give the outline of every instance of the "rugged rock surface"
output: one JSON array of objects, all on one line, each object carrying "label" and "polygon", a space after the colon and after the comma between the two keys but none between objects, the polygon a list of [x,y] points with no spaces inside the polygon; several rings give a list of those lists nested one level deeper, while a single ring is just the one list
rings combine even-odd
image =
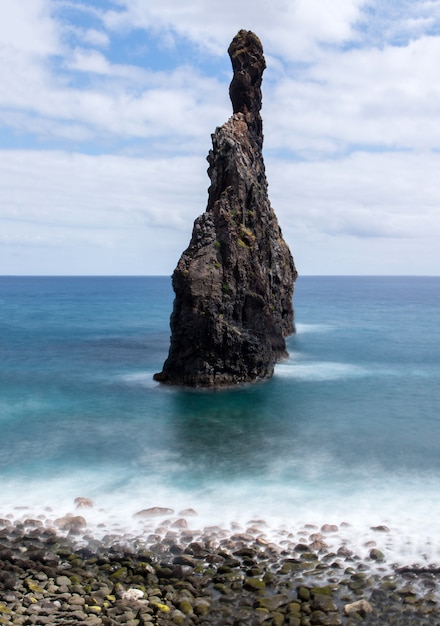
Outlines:
[{"label": "rugged rock surface", "polygon": [[272,376],[275,362],[286,356],[285,336],[294,333],[292,295],[297,273],[288,247],[283,238],[277,219],[269,201],[262,150],[261,89],[262,75],[266,65],[260,40],[253,32],[241,30],[233,40],[228,50],[234,71],[230,89],[234,115],[212,135],[213,147],[208,156],[210,184],[207,210],[196,219],[189,247],[184,251],[173,274],[172,283],[176,295],[170,324],[172,333],[169,355],[161,373],[155,375],[155,379],[162,382],[195,386],[225,386]]}]

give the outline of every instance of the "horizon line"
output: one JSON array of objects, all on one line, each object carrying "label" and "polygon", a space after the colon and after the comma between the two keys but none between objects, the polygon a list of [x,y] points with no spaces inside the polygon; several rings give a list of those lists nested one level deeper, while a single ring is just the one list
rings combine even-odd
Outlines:
[{"label": "horizon line", "polygon": [[[3,278],[171,278],[173,274],[0,274],[0,279]],[[339,278],[349,277],[366,278],[439,278],[440,274],[341,274],[318,274],[312,273],[310,274],[300,274],[297,279],[306,278]]]}]

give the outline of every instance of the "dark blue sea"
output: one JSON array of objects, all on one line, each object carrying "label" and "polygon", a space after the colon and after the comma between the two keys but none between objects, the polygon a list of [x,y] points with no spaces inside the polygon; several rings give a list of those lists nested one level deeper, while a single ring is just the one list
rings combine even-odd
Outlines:
[{"label": "dark blue sea", "polygon": [[299,277],[294,296],[297,333],[288,339],[289,360],[279,364],[271,381],[222,391],[199,391],[164,387],[152,381],[167,355],[173,295],[169,277],[0,277],[0,516],[18,516],[22,510],[56,515],[74,511],[73,499],[80,495],[96,502],[92,515],[118,527],[131,526],[134,512],[153,506],[196,509],[203,523],[244,523],[252,518],[265,519],[270,527],[296,529],[305,524],[342,524],[354,541],[362,542],[370,526],[384,524],[391,528],[386,540],[396,559],[409,560],[415,555],[438,562],[440,555],[440,277]]}]

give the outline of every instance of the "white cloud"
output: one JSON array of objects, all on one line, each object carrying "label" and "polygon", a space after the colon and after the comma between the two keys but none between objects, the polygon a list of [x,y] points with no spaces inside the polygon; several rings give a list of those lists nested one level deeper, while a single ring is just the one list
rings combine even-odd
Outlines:
[{"label": "white cloud", "polygon": [[[362,18],[365,0],[343,0],[323,6],[318,0],[277,1],[272,9],[261,0],[251,19],[259,22],[270,64],[264,85],[264,115],[267,149],[286,148],[307,158],[366,145],[426,148],[439,146],[440,132],[436,117],[440,102],[440,91],[436,84],[436,59],[440,52],[440,37],[424,36],[405,46],[343,50],[319,45],[355,39],[359,35],[353,26]],[[166,72],[112,62],[102,51],[92,47],[56,48],[54,42],[50,49],[62,51],[64,73],[57,73],[38,56],[4,46],[0,51],[0,100],[5,120],[13,118],[15,127],[29,133],[33,126],[40,137],[42,130],[52,137],[110,142],[118,139],[169,137],[171,153],[180,141],[180,149],[205,145],[211,131],[230,114],[226,82],[207,78],[189,66],[173,68]],[[231,26],[226,4],[209,7],[213,28],[206,28],[207,5],[200,0],[184,5],[168,0],[153,6],[143,0],[121,0],[122,11],[106,14],[110,26],[141,27],[163,33],[171,28],[201,46],[211,44],[225,56],[228,43],[236,28]],[[62,30],[62,23],[49,20],[43,0],[26,0],[33,9],[27,17],[41,40],[49,28],[55,43],[57,30]],[[310,63],[301,69],[290,65],[291,60],[301,60],[305,54]],[[234,14],[238,20],[247,13],[240,3]],[[83,32],[100,33],[95,29],[79,29]]]},{"label": "white cloud", "polygon": [[84,29],[76,27],[72,25],[64,25],[63,29],[65,33],[69,33],[75,36],[77,40],[83,44],[87,44],[91,46],[95,46],[100,48],[104,48],[108,47],[110,43],[110,39],[108,35],[103,31],[92,28]]},{"label": "white cloud", "polygon": [[388,46],[382,49],[366,50],[336,51],[323,54],[321,60],[297,77],[286,77],[274,85],[269,84],[264,101],[268,147],[274,148],[283,146],[306,157],[319,153],[344,151],[352,146],[378,146],[423,149],[440,147],[440,125],[437,120],[440,109],[440,84],[437,78],[436,58],[440,55],[440,37],[423,37],[403,47]]},{"label": "white cloud", "polygon": [[356,153],[340,159],[304,162],[267,161],[270,197],[284,234],[292,249],[300,274],[440,274],[440,250],[438,244],[440,233],[440,190],[437,183],[440,164],[440,153],[429,153],[424,155],[408,153]]},{"label": "white cloud", "polygon": [[[4,123],[12,119],[15,129],[39,134],[42,127],[51,137],[94,138],[106,142],[115,137],[128,138],[141,138],[169,136],[175,151],[177,139],[183,144],[190,137],[206,144],[210,133],[219,120],[226,116],[226,108],[222,106],[219,84],[214,80],[206,80],[185,68],[177,70],[168,75],[148,73],[133,67],[111,64],[98,52],[75,51],[70,60],[70,66],[78,71],[98,74],[107,80],[92,84],[86,89],[67,85],[64,80],[51,76],[43,65],[36,62],[30,63],[26,56],[15,55],[15,63],[11,67],[10,56],[2,56],[0,50],[0,81],[4,87],[0,93],[0,107],[4,109],[1,115]],[[217,91],[220,95],[213,104],[212,98]]]},{"label": "white cloud", "polygon": [[45,56],[56,52],[59,48],[58,30],[56,24],[50,15],[50,0],[2,0],[0,11],[0,47],[6,46],[16,51]]},{"label": "white cloud", "polygon": [[348,157],[329,161],[288,163],[277,161],[267,163],[272,201],[284,228],[317,234],[321,233],[334,236],[341,234],[358,238],[369,238],[376,237],[398,239],[420,238],[433,241],[433,246],[440,235],[440,191],[437,182],[440,165],[440,153],[425,154],[422,160],[419,154],[405,153],[387,153],[379,154],[362,152],[353,154]]},{"label": "white cloud", "polygon": [[[0,198],[2,229],[0,239],[0,257],[3,273],[94,273],[118,274],[123,273],[170,273],[180,253],[188,243],[193,219],[205,209],[208,180],[203,159],[186,158],[140,159],[108,155],[96,156],[50,151],[0,151]],[[90,263],[88,271],[85,259]]]},{"label": "white cloud", "polygon": [[[168,72],[159,72],[110,61],[101,51],[94,48],[77,47],[70,49],[64,39],[64,34],[73,30],[91,44],[99,47],[106,43],[108,36],[95,29],[79,29],[49,16],[49,0],[24,0],[20,2],[5,0],[0,15],[8,18],[0,22],[0,123],[20,133],[29,133],[40,138],[80,141],[98,140],[105,146],[113,141],[170,136],[172,152],[180,144],[192,145],[187,138],[203,140],[223,115],[219,83],[215,78],[206,79],[190,67],[177,67]],[[218,94],[213,105],[212,98],[217,90]],[[166,143],[162,142],[162,149],[166,152]]]},{"label": "white cloud", "polygon": [[353,26],[361,14],[362,5],[368,4],[367,0],[335,0],[329,4],[318,0],[255,0],[250,10],[249,3],[226,0],[220,3],[207,3],[203,0],[193,0],[183,3],[179,0],[163,0],[159,3],[152,3],[147,0],[118,0],[123,10],[106,12],[103,19],[107,27],[111,29],[143,28],[149,31],[162,34],[165,45],[172,40],[172,33],[185,38],[210,51],[219,55],[224,53],[233,35],[241,28],[253,30],[257,33],[264,33],[264,40],[273,53],[287,55],[290,59],[299,60],[313,53],[318,43],[341,43],[356,36]]},{"label": "white cloud", "polygon": [[42,142],[46,142],[52,140],[59,142],[60,141],[70,144],[80,144],[95,139],[96,133],[89,130],[84,124],[73,122],[67,124],[63,121],[48,119],[31,115],[27,112],[23,112],[12,110],[3,110],[1,114],[0,118],[4,126],[14,131],[18,139],[24,135],[29,134]]},{"label": "white cloud", "polygon": [[[354,26],[362,17],[363,0],[341,1],[323,6],[318,0],[277,1],[269,12],[267,4],[260,0],[259,11],[254,11],[252,19],[258,21],[275,71],[272,77],[268,68],[264,90],[264,116],[268,148],[287,148],[307,158],[328,152],[337,153],[352,146],[372,145],[425,148],[440,145],[440,125],[435,122],[440,103],[440,90],[435,87],[436,68],[435,61],[440,52],[440,37],[421,37],[406,46],[348,50],[319,48],[320,43],[336,43],[357,38]],[[100,49],[76,47],[64,50],[64,68],[88,77],[87,86],[75,87],[75,78],[55,74],[37,58],[5,48],[1,54],[0,80],[4,87],[0,100],[4,108],[21,110],[14,123],[23,120],[23,130],[46,128],[50,136],[103,139],[112,137],[139,138],[172,136],[171,150],[175,149],[178,136],[189,145],[188,138],[194,136],[200,146],[215,126],[225,120],[230,111],[225,84],[203,76],[190,67],[161,72],[110,62]],[[207,5],[200,0],[185,5],[169,0],[153,6],[141,0],[120,1],[124,10],[106,14],[109,26],[140,27],[164,32],[171,29],[201,45],[211,45],[225,56],[232,29],[227,11],[229,5],[214,5],[209,12],[214,28],[206,28]],[[33,19],[40,27],[40,36],[47,27],[47,16],[41,17],[41,0],[33,0]],[[288,70],[290,61],[303,59],[304,54],[313,63],[300,70]],[[238,21],[246,13],[244,5],[239,5],[234,13]],[[284,65],[276,60],[284,57]]]},{"label": "white cloud", "polygon": [[[263,85],[263,111],[266,161],[272,203],[302,273],[431,273],[440,267],[438,210],[440,199],[436,186],[440,141],[440,83],[435,60],[440,56],[440,1],[402,3],[374,0],[256,0],[250,14],[248,3],[232,0],[209,4],[202,0],[150,2],[146,0],[118,0],[109,11],[71,0],[3,0],[0,15],[0,122],[22,142],[40,140],[47,150],[4,150],[0,152],[0,261],[4,271],[78,273],[169,273],[189,240],[193,219],[204,210],[209,182],[204,159],[210,147],[210,133],[230,116],[226,48],[239,28],[251,28],[261,37],[268,62]],[[117,56],[118,41],[128,44],[133,30],[143,29],[149,54],[161,48],[168,64],[149,66],[150,57]],[[127,157],[130,152],[149,158]],[[216,72],[208,76],[210,61]],[[80,154],[81,146],[92,154]]]},{"label": "white cloud", "polygon": [[152,73],[136,67],[125,65],[110,63],[103,53],[96,50],[85,48],[75,48],[67,60],[66,64],[68,68],[77,71],[114,77],[115,78],[125,78],[144,86],[148,79],[154,78]]},{"label": "white cloud", "polygon": [[109,155],[91,156],[52,151],[0,151],[0,202],[3,220],[24,223],[33,223],[99,230],[156,226],[184,229],[191,218],[191,205],[196,212],[204,209],[200,201],[208,181],[203,168],[203,159],[178,157],[152,160]]},{"label": "white cloud", "polygon": [[[337,44],[357,40],[358,35],[355,29],[355,25],[362,15],[361,10],[364,5],[369,3],[365,0],[336,0],[324,3],[320,0],[298,0],[288,3],[286,15],[281,11],[277,12],[278,23],[274,33],[269,33],[269,40],[272,50],[293,62],[304,61],[310,62],[318,52],[320,44]],[[291,31],[291,37],[286,36],[287,31]]]},{"label": "white cloud", "polygon": [[[2,223],[0,254],[5,272],[9,266],[28,268],[37,273],[71,273],[86,272],[85,260],[92,264],[89,273],[170,273],[190,239],[193,221],[206,207],[208,181],[204,159],[187,157],[143,159],[108,155],[94,156],[48,151],[1,151],[0,156],[0,200]],[[430,154],[422,161],[414,154],[379,154],[357,153],[341,160],[291,163],[269,160],[267,164],[270,197],[286,238],[295,256],[300,273],[340,273],[342,267],[350,273],[434,273],[440,262],[440,253],[438,249],[440,192],[437,185],[440,154]],[[403,266],[403,259],[410,259],[412,264]]]}]

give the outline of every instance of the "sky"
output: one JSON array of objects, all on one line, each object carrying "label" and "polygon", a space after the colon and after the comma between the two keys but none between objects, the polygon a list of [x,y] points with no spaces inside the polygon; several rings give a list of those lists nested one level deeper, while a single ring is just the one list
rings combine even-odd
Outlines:
[{"label": "sky", "polygon": [[404,275],[440,275],[440,0],[174,0],[0,0],[0,275],[170,275],[189,242],[194,219],[206,209],[208,182],[206,157],[211,146],[211,133],[233,114],[228,92],[232,73],[227,47],[239,29],[253,30],[261,39],[267,63],[263,79],[264,154],[270,199],[301,275],[363,274]]}]

